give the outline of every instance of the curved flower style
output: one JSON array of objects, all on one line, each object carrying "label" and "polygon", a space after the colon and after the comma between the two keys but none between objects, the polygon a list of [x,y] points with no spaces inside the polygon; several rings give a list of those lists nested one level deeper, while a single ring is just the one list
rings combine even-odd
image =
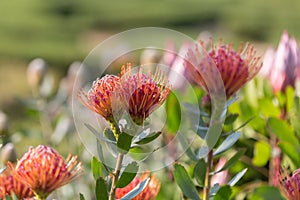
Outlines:
[{"label": "curved flower style", "polygon": [[111,98],[112,94],[117,86],[119,85],[119,80],[121,79],[117,76],[113,75],[107,75],[98,80],[94,81],[92,86],[88,93],[82,90],[78,93],[79,98],[84,105],[91,110],[97,113],[103,117],[109,122],[113,122],[112,110],[111,103]]},{"label": "curved flower style", "polygon": [[288,200],[293,200],[300,199],[300,169],[296,170],[293,174],[289,173],[290,172],[286,169],[283,169],[279,175],[280,185],[280,187],[286,196]]},{"label": "curved flower style", "polygon": [[30,147],[28,152],[24,154],[22,158],[18,161],[16,166],[13,172],[13,176],[24,183],[30,187],[37,197],[42,198],[46,198],[51,192],[60,187],[72,181],[76,178],[81,175],[82,167],[81,163],[77,163],[77,156],[73,156],[69,155],[65,161],[55,150],[50,147],[40,145],[35,148]]},{"label": "curved flower style", "polygon": [[142,124],[147,117],[160,105],[165,101],[167,97],[170,92],[170,86],[167,81],[165,76],[158,71],[154,75],[148,74],[144,74],[142,66],[135,74],[132,73],[131,64],[127,64],[122,67],[120,82],[120,87],[116,93],[120,96],[121,100],[125,105],[125,109],[127,109],[133,121],[138,124]]},{"label": "curved flower style", "polygon": [[[142,200],[140,199],[147,200],[153,200],[157,195],[160,189],[160,183],[156,178],[155,176],[152,176],[150,179],[149,183],[147,185],[141,193],[132,199],[133,200]],[[140,183],[151,176],[150,175],[148,172],[144,172],[140,177],[137,176],[130,184],[123,188],[117,188],[116,191],[116,199],[120,199],[134,188]]]},{"label": "curved flower style", "polygon": [[215,72],[211,72],[215,66],[220,74],[224,84],[227,100],[236,92],[246,83],[254,77],[259,71],[262,65],[260,61],[260,58],[256,56],[256,52],[253,47],[247,43],[245,47],[241,44],[237,52],[234,50],[232,44],[222,44],[222,39],[217,47],[215,46],[211,39],[211,50],[207,51],[203,41],[200,41],[200,49],[197,45],[194,49],[190,49],[187,55],[185,65],[187,69],[187,73],[190,78],[197,84],[204,88],[208,93],[210,84],[217,84],[218,86],[213,87],[222,87],[213,81],[216,81]]},{"label": "curved flower style", "polygon": [[17,179],[12,176],[9,171],[13,167],[11,163],[10,164],[9,162],[8,167],[0,176],[0,199],[4,199],[6,195],[12,195],[13,192],[19,199],[33,199],[34,195],[33,191],[26,185]]},{"label": "curved flower style", "polygon": [[295,38],[290,38],[290,37],[287,31],[283,31],[279,45],[276,52],[273,48],[269,48],[265,54],[263,67],[261,73],[268,78],[273,88],[274,92],[284,91],[287,86],[295,87],[295,81],[300,75],[300,52],[299,47]]}]

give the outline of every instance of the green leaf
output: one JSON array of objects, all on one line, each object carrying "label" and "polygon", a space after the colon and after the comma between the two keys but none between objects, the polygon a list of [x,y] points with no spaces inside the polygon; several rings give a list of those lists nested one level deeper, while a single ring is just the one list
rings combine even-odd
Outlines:
[{"label": "green leaf", "polygon": [[86,127],[95,135],[98,140],[110,143],[116,144],[116,142],[107,138],[106,138],[100,133],[90,125],[89,124],[85,124]]},{"label": "green leaf", "polygon": [[168,96],[167,100],[166,101],[166,106],[167,120],[166,118],[167,126],[168,128],[171,133],[176,133],[178,130],[180,125],[181,119],[181,108],[180,103],[176,96],[172,91]]},{"label": "green leaf", "polygon": [[238,118],[239,114],[229,114],[226,118],[224,122],[225,125],[229,125],[233,123],[233,121],[234,123],[237,118]]},{"label": "green leaf", "polygon": [[299,153],[300,153],[298,149],[297,151],[297,148],[289,143],[285,142],[280,142],[278,145],[284,154],[286,154],[292,161],[296,166],[300,166],[300,160]]},{"label": "green leaf", "polygon": [[278,189],[274,187],[268,186],[260,186],[255,189],[247,199],[250,200],[285,200],[285,198],[283,197]]},{"label": "green leaf", "polygon": [[149,143],[151,142],[161,135],[162,132],[156,132],[152,133],[148,135],[143,136],[137,139],[139,140],[135,141],[135,143],[140,145]]},{"label": "green leaf", "polygon": [[259,107],[260,111],[265,115],[263,116],[269,117],[273,116],[274,117],[279,116],[280,112],[280,109],[276,106],[273,104],[272,99],[259,99]]},{"label": "green leaf", "polygon": [[206,170],[206,164],[204,160],[205,159],[200,159],[197,163],[194,168],[194,176],[197,182],[200,186],[203,186],[204,185]]},{"label": "green leaf", "polygon": [[85,198],[83,194],[79,193],[80,199],[81,200],[85,200]]},{"label": "green leaf", "polygon": [[187,140],[185,136],[181,134],[183,133],[179,132],[178,131],[177,136],[182,147],[185,151],[185,152],[191,160],[196,161],[198,161],[196,154],[191,150],[190,145]]},{"label": "green leaf", "polygon": [[287,122],[276,118],[270,118],[268,121],[268,125],[273,133],[278,137],[280,141],[287,142],[293,145],[298,145],[298,141],[293,132],[291,127],[289,126]]},{"label": "green leaf", "polygon": [[239,138],[240,138],[241,134],[240,132],[237,132],[233,133],[226,138],[216,150],[213,155],[215,156],[219,155],[224,152],[230,148],[236,143]]},{"label": "green leaf", "polygon": [[145,188],[148,184],[150,180],[150,178],[148,178],[146,179],[140,183],[134,188],[120,199],[121,200],[128,200],[132,199],[141,193]]},{"label": "green leaf", "polygon": [[290,86],[289,85],[286,89],[286,102],[287,100],[286,104],[287,112],[290,112],[291,110],[294,106],[294,99],[295,93],[294,89]]},{"label": "green leaf", "polygon": [[264,141],[259,141],[255,143],[254,148],[254,156],[252,160],[252,161],[254,165],[262,167],[262,166],[266,165],[269,160],[271,153],[271,149],[270,144]]},{"label": "green leaf", "polygon": [[236,163],[242,155],[245,155],[243,154],[247,151],[245,149],[241,149],[243,150],[239,150],[233,157],[231,157],[221,169],[217,171],[212,173],[212,174],[216,174],[227,169]]},{"label": "green leaf", "polygon": [[174,163],[174,177],[176,182],[181,189],[183,193],[185,196],[194,200],[200,200],[198,193],[190,177],[185,169],[182,165],[176,163],[175,165]]},{"label": "green leaf", "polygon": [[131,146],[131,143],[133,136],[128,134],[124,132],[122,132],[119,136],[117,143],[118,151],[123,154],[126,154],[129,150]]},{"label": "green leaf", "polygon": [[214,197],[213,200],[226,200],[230,199],[231,193],[232,195],[232,190],[229,185],[224,185],[226,186],[222,186],[218,191]]},{"label": "green leaf", "polygon": [[247,168],[244,169],[240,172],[235,175],[228,183],[228,185],[233,186],[242,178],[247,171]]},{"label": "green leaf", "polygon": [[118,181],[116,187],[118,188],[122,188],[128,185],[135,177],[138,170],[138,166],[136,162],[131,162],[133,163],[128,164],[121,175],[121,176]]},{"label": "green leaf", "polygon": [[91,161],[91,166],[94,179],[96,180],[100,177],[102,176],[102,166],[101,164],[96,157],[93,157]]},{"label": "green leaf", "polygon": [[109,140],[114,141],[116,142],[116,138],[115,138],[114,134],[111,129],[107,128],[104,129],[104,134]]},{"label": "green leaf", "polygon": [[99,177],[96,182],[96,199],[99,200],[108,200],[108,195],[107,186],[105,180],[101,177]]}]

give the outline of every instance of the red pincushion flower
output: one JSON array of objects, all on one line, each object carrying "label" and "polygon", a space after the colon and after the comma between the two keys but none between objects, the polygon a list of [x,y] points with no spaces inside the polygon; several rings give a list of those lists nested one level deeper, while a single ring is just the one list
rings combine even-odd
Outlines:
[{"label": "red pincushion flower", "polygon": [[143,69],[142,67],[136,72],[138,73],[133,74],[130,63],[125,66],[122,67],[120,83],[120,87],[117,91],[117,95],[121,96],[121,100],[125,105],[125,109],[127,109],[133,121],[138,124],[142,124],[145,119],[160,105],[165,101],[167,97],[170,92],[170,87],[167,82],[166,77],[158,71],[152,76],[149,72],[148,74],[143,73]]},{"label": "red pincushion flower", "polygon": [[[260,61],[260,58],[256,56],[256,52],[253,47],[248,44],[244,47],[241,45],[237,52],[234,50],[232,45],[222,44],[222,40],[217,47],[211,41],[211,50],[207,51],[204,43],[200,40],[200,49],[197,45],[194,49],[190,49],[187,55],[187,60],[185,63],[187,70],[188,76],[196,83],[202,87],[208,92],[211,85],[207,84],[213,84],[217,77],[213,77],[215,74],[211,72],[212,68],[216,66],[218,71],[219,72],[223,82],[227,98],[228,99],[246,83],[250,80],[257,74],[260,69],[262,65]],[[215,87],[222,87],[220,86],[212,86]]]},{"label": "red pincushion flower", "polygon": [[292,200],[300,199],[300,171],[299,169],[297,170],[292,174],[286,169],[282,169],[282,170],[279,175],[278,179],[280,180],[280,187],[284,193],[286,195],[287,199]]},{"label": "red pincushion flower", "polygon": [[[157,195],[160,189],[160,184],[158,180],[157,180],[155,176],[152,176],[150,179],[150,180],[147,185],[141,193],[132,199],[133,200],[153,200]],[[141,177],[135,177],[135,178],[130,184],[123,188],[117,188],[116,191],[116,199],[119,199],[123,197],[140,183],[146,179],[150,177],[149,173],[147,172],[145,173],[143,173]]]},{"label": "red pincushion flower", "polygon": [[36,195],[41,198],[46,198],[51,192],[60,187],[71,182],[81,174],[82,168],[82,164],[77,162],[77,156],[73,156],[69,155],[65,161],[55,150],[50,147],[40,145],[35,148],[30,147],[28,152],[24,154],[22,158],[18,162],[13,172],[13,176],[25,184],[29,186]]},{"label": "red pincushion flower", "polygon": [[87,94],[85,91],[80,91],[79,94],[79,98],[84,105],[91,110],[97,113],[103,117],[110,122],[113,122],[112,113],[112,101],[111,103],[112,94],[117,86],[119,85],[119,80],[121,79],[117,76],[113,75],[107,75],[98,80],[94,81],[92,86],[90,90],[89,90]]},{"label": "red pincushion flower", "polygon": [[13,177],[10,173],[12,165],[9,162],[8,167],[0,176],[0,199],[4,199],[6,195],[12,195],[13,192],[19,199],[33,199],[34,195],[33,191],[26,185],[17,179]]}]

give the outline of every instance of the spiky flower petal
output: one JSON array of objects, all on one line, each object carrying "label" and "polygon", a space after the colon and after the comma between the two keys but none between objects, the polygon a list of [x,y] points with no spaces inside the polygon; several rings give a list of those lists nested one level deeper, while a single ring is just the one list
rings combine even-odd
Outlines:
[{"label": "spiky flower petal", "polygon": [[131,64],[127,64],[122,67],[120,82],[120,88],[117,92],[120,96],[122,101],[125,105],[125,109],[127,109],[133,121],[138,124],[142,124],[145,119],[160,105],[165,101],[167,97],[170,92],[170,86],[167,81],[165,76],[158,71],[158,69],[154,75],[143,73],[143,67],[140,67],[134,75],[131,68]]},{"label": "spiky flower petal", "polygon": [[47,146],[40,145],[35,148],[30,147],[28,152],[24,154],[22,158],[18,161],[14,171],[13,176],[27,185],[32,189],[35,194],[41,198],[46,198],[51,192],[60,187],[71,182],[81,174],[82,169],[82,165],[77,160],[77,156],[71,156],[70,153],[66,160],[53,149]]},{"label": "spiky flower petal", "polygon": [[91,110],[97,113],[103,117],[107,120],[111,122],[113,120],[112,115],[112,101],[111,103],[112,94],[117,86],[119,85],[119,80],[121,79],[117,76],[113,75],[107,75],[103,77],[94,81],[92,86],[90,90],[86,93],[85,91],[81,90],[79,93],[79,98],[84,105]]},{"label": "spiky flower petal", "polygon": [[141,193],[132,199],[133,200],[142,200],[140,199],[147,200],[153,200],[157,195],[160,189],[160,183],[156,178],[155,176],[149,177],[151,176],[150,175],[148,172],[144,172],[140,177],[137,176],[130,184],[123,188],[117,188],[116,193],[116,199],[120,199],[121,198],[129,192],[139,184],[146,179],[150,177],[150,178],[150,181]]},{"label": "spiky flower petal", "polygon": [[289,200],[296,200],[300,199],[300,169],[296,170],[294,173],[290,173],[289,170],[285,169],[282,169],[279,175],[280,185],[280,187],[286,196]]},{"label": "spiky flower petal", "polygon": [[246,83],[250,80],[257,74],[260,69],[262,65],[260,61],[260,58],[256,56],[256,52],[253,47],[247,43],[245,47],[241,44],[238,50],[236,52],[231,44],[223,44],[221,39],[220,42],[216,47],[211,40],[211,49],[207,50],[204,44],[204,42],[200,41],[200,48],[197,43],[194,49],[190,49],[187,55],[187,61],[185,65],[187,69],[188,75],[193,81],[202,87],[208,92],[211,86],[207,84],[213,84],[216,77],[212,77],[215,73],[209,73],[211,69],[216,66],[219,73],[222,79],[226,94],[228,100],[235,92],[236,92]]}]

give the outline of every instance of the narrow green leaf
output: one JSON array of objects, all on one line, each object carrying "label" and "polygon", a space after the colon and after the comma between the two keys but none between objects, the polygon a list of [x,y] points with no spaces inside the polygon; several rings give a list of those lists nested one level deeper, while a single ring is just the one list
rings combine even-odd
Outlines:
[{"label": "narrow green leaf", "polygon": [[254,165],[262,167],[262,166],[266,165],[269,160],[271,153],[271,149],[270,144],[264,141],[259,141],[255,143],[254,148],[254,156],[252,160],[252,161]]},{"label": "narrow green leaf", "polygon": [[141,138],[137,141],[135,143],[140,145],[149,143],[151,142],[161,135],[162,132],[156,132],[152,133],[148,135],[145,137]]},{"label": "narrow green leaf", "polygon": [[289,143],[293,145],[297,145],[299,144],[298,141],[293,132],[292,129],[287,122],[276,118],[270,118],[268,121],[268,125],[273,133],[278,137],[280,141],[288,142]]},{"label": "narrow green leaf", "polygon": [[226,200],[230,199],[231,193],[232,195],[232,190],[229,185],[224,185],[226,186],[222,186],[218,191],[214,197],[213,200]]},{"label": "narrow green leaf", "polygon": [[117,142],[118,151],[123,154],[126,154],[129,150],[131,146],[131,143],[133,136],[128,134],[124,132],[120,134]]},{"label": "narrow green leaf", "polygon": [[186,137],[183,136],[182,133],[178,132],[177,135],[178,138],[181,145],[184,150],[185,148],[185,152],[188,156],[188,157],[194,161],[198,161],[196,154],[191,150],[190,145],[187,140]]},{"label": "narrow green leaf", "polygon": [[245,155],[243,154],[247,151],[245,149],[241,149],[243,150],[239,150],[233,157],[231,157],[221,169],[217,171],[212,173],[212,174],[216,174],[229,168],[237,162],[242,155]]},{"label": "narrow green leaf", "polygon": [[197,163],[194,168],[194,176],[197,182],[200,186],[203,186],[204,185],[206,170],[206,164],[204,160],[205,159],[200,159]]},{"label": "narrow green leaf", "polygon": [[116,142],[116,138],[115,138],[114,134],[111,129],[107,128],[104,129],[104,134],[109,140],[114,141]]},{"label": "narrow green leaf", "polygon": [[176,163],[174,166],[174,177],[176,182],[181,189],[183,193],[185,196],[194,200],[200,200],[198,193],[190,177],[185,169],[182,165]]},{"label": "narrow green leaf", "polygon": [[85,198],[83,194],[79,193],[80,199],[81,200],[85,200]]},{"label": "narrow green leaf", "polygon": [[244,175],[247,171],[247,168],[245,168],[245,169],[235,175],[228,183],[229,186],[234,186]]},{"label": "narrow green leaf", "polygon": [[140,183],[134,188],[120,199],[121,200],[130,200],[132,199],[141,193],[145,188],[148,184],[150,180],[150,178],[148,178],[146,179]]},{"label": "narrow green leaf", "polygon": [[225,125],[229,125],[233,123],[233,121],[234,123],[237,118],[238,118],[239,114],[229,114],[226,118],[224,122]]},{"label": "narrow green leaf", "polygon": [[122,188],[128,185],[135,177],[138,170],[138,166],[136,162],[133,162],[126,166],[126,167],[121,175],[121,176],[118,181],[116,187],[118,188]]},{"label": "narrow green leaf", "polygon": [[99,177],[96,182],[96,199],[99,200],[108,200],[108,195],[107,186],[105,180],[101,177]]},{"label": "narrow green leaf", "polygon": [[268,99],[264,98],[266,99],[259,99],[258,102],[259,107],[260,111],[264,114],[264,116],[268,117],[272,117],[279,116],[280,113],[280,109],[276,106],[273,104],[272,99]]},{"label": "narrow green leaf", "polygon": [[95,135],[98,140],[110,143],[116,144],[116,142],[105,137],[90,125],[85,123],[85,126]]},{"label": "narrow green leaf", "polygon": [[291,143],[284,142],[280,142],[278,145],[284,154],[286,154],[292,161],[296,166],[300,166],[300,161],[299,152],[300,154],[299,149],[297,152],[297,148],[290,144]]},{"label": "narrow green leaf", "polygon": [[217,149],[214,153],[214,157],[215,156],[219,155],[227,150],[235,144],[239,138],[240,138],[241,134],[240,132],[237,132],[233,133],[226,138]]},{"label": "narrow green leaf", "polygon": [[278,189],[279,188],[277,188],[270,186],[262,186],[258,187],[251,193],[247,199],[250,200],[285,200],[285,198],[283,197]]},{"label": "narrow green leaf", "polygon": [[91,161],[91,166],[94,179],[96,180],[100,177],[102,176],[102,166],[100,162],[96,157],[93,157]]}]

